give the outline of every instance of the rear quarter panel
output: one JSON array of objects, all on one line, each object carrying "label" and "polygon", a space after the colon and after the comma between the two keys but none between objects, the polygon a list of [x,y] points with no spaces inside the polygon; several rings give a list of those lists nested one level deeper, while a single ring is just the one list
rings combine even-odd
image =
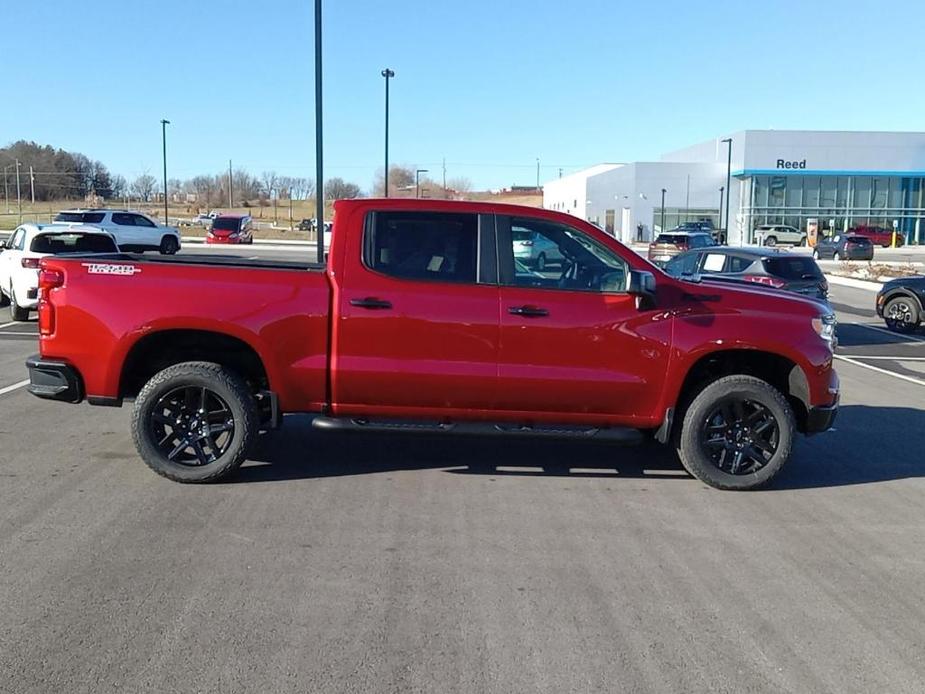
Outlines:
[{"label": "rear quarter panel", "polygon": [[238,338],[258,352],[283,411],[308,411],[320,408],[326,396],[329,288],[326,275],[319,271],[195,265],[147,262],[110,262],[106,264],[134,266],[134,274],[95,274],[86,261],[48,258],[44,266],[65,272],[64,286],[51,290],[50,297],[56,313],[55,333],[39,338],[42,357],[68,361],[79,369],[89,396],[119,397],[121,370],[127,355],[140,339],[161,331],[184,329],[211,331]]}]

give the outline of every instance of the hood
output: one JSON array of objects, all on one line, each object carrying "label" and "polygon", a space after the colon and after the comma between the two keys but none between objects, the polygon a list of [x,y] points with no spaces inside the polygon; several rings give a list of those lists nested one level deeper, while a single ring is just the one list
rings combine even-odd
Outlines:
[{"label": "hood", "polygon": [[681,303],[693,301],[708,306],[715,306],[715,310],[720,312],[737,311],[752,313],[757,312],[796,315],[803,315],[810,318],[833,312],[826,302],[791,292],[762,286],[718,280],[713,282],[706,276],[700,283],[675,280],[675,286],[682,291]]}]

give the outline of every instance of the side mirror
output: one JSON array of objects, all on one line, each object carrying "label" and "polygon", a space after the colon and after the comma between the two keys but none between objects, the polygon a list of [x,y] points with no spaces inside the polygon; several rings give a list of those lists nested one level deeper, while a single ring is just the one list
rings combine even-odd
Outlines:
[{"label": "side mirror", "polygon": [[637,298],[637,307],[640,309],[647,309],[656,307],[656,282],[654,274],[647,271],[631,270],[629,280],[628,289],[628,293]]}]

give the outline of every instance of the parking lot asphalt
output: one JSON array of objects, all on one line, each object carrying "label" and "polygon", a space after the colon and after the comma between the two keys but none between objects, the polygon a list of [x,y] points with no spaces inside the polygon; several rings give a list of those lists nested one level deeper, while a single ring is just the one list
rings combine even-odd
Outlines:
[{"label": "parking lot asphalt", "polygon": [[46,403],[13,386],[25,377],[22,361],[36,349],[33,323],[0,326],[0,692],[212,691],[657,692],[922,692],[925,679],[925,529],[922,433],[925,422],[925,332],[905,339],[881,331],[872,311],[873,292],[832,286],[832,302],[838,312],[843,400],[835,431],[798,442],[793,460],[769,491],[718,493],[686,475],[662,448],[622,449],[592,444],[317,434],[304,416],[288,417],[284,429],[264,436],[253,457],[230,482],[208,486],[181,486],[151,474],[135,455],[128,429],[130,411]]}]

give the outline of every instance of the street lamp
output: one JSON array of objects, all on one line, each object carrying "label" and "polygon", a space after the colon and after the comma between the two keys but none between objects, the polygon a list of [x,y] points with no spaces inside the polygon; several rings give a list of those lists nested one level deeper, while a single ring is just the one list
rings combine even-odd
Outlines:
[{"label": "street lamp", "polygon": [[420,174],[429,172],[428,170],[422,169],[417,169],[415,175],[416,198],[420,197]]},{"label": "street lamp", "polygon": [[384,179],[384,197],[389,197],[388,174],[389,176],[389,80],[396,75],[393,70],[387,68],[381,71],[381,75],[385,78],[385,156]]},{"label": "street lamp", "polygon": [[663,232],[665,231],[665,197],[667,190],[663,188],[661,190],[661,212],[660,231]]},{"label": "street lamp", "polygon": [[731,163],[732,141],[731,137],[722,140],[723,143],[727,143],[728,147],[727,158],[727,174],[726,181],[725,222],[726,238],[728,243],[729,210],[729,200],[731,196]]},{"label": "street lamp", "polygon": [[162,129],[163,168],[164,211],[164,226],[168,225],[168,206],[167,165],[166,134],[166,125],[171,123],[169,120],[161,119]]},{"label": "street lamp", "polygon": [[[721,186],[719,189],[720,196],[719,203],[719,228],[722,229],[723,204],[723,200],[725,187]],[[723,232],[724,238],[726,235],[725,230]]]}]

